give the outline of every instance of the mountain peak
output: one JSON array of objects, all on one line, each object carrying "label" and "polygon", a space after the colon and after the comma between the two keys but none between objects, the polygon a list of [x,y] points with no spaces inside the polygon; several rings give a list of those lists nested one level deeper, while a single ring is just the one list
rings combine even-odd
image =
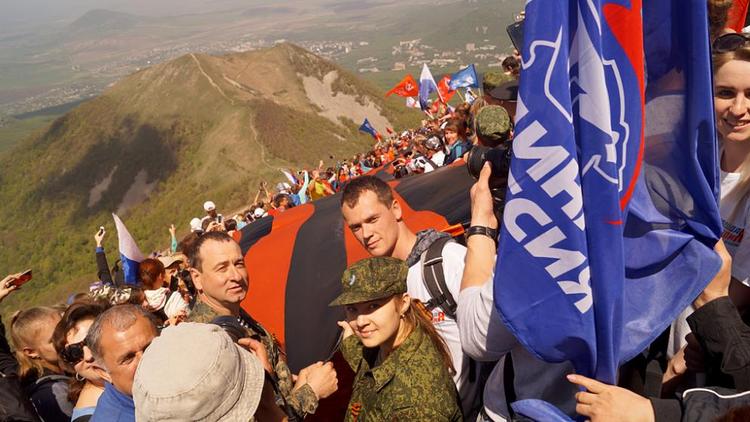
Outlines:
[{"label": "mountain peak", "polygon": [[104,9],[92,9],[87,12],[68,25],[69,29],[77,32],[82,31],[101,30],[105,30],[109,31],[127,29],[136,25],[142,18],[131,14]]},{"label": "mountain peak", "polygon": [[[339,159],[370,150],[373,140],[357,130],[365,116],[379,130],[417,125],[421,113],[404,108],[401,98],[384,99],[383,92],[338,66],[292,44],[280,44],[272,48],[219,56],[193,53],[142,70],[123,79],[99,96],[77,107],[39,133],[21,142],[15,150],[0,159],[0,245],[14,246],[0,249],[0,266],[11,267],[17,256],[29,257],[25,264],[34,268],[40,279],[34,288],[49,287],[40,280],[60,280],[90,274],[88,256],[77,252],[90,239],[86,227],[100,227],[114,210],[124,218],[143,250],[153,250],[163,243],[161,232],[166,221],[180,225],[201,212],[199,203],[209,198],[223,209],[237,209],[251,201],[260,180],[274,182],[283,177],[278,168],[316,168],[318,160],[333,156]],[[62,262],[47,259],[61,249],[72,252]],[[27,227],[35,227],[32,237]]]}]

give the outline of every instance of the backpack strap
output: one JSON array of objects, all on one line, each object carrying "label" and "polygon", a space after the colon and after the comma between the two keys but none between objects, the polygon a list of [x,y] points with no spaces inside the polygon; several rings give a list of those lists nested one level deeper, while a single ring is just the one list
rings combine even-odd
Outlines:
[{"label": "backpack strap", "polygon": [[446,284],[442,263],[443,262],[442,251],[446,243],[453,240],[451,237],[442,237],[434,242],[423,254],[421,259],[423,280],[431,298],[424,306],[430,311],[437,307],[441,307],[446,315],[455,320],[456,314],[457,304]]}]

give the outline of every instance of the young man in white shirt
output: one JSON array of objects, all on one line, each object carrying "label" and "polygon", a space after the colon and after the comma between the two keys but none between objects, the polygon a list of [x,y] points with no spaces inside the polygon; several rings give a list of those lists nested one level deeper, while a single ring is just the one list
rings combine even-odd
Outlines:
[{"label": "young man in white shirt", "polygon": [[433,243],[447,241],[450,235],[431,230],[414,233],[407,227],[402,218],[402,210],[389,185],[376,177],[362,176],[350,182],[343,191],[342,200],[342,212],[344,221],[356,238],[372,256],[388,256],[404,260],[409,266],[407,281],[407,290],[410,295],[426,304],[436,304],[431,310],[435,328],[445,341],[450,351],[456,372],[454,380],[461,397],[464,416],[470,416],[478,407],[476,367],[472,368],[476,363],[463,354],[457,323],[454,316],[455,302],[453,298],[457,298],[464,269],[465,247],[454,242],[445,242],[440,255],[442,259],[441,267],[445,285],[451,296],[449,300],[442,303],[431,294],[425,282],[423,272],[423,257]]}]

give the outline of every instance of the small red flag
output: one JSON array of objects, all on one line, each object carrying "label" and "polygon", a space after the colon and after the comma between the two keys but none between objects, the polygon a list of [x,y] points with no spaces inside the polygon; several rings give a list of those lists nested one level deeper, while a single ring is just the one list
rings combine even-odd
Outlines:
[{"label": "small red flag", "polygon": [[456,91],[450,89],[449,84],[450,80],[451,80],[450,76],[444,76],[438,84],[438,88],[440,95],[442,101],[446,104],[450,101],[451,98],[455,95]]},{"label": "small red flag", "polygon": [[411,74],[408,74],[403,80],[396,85],[396,86],[386,93],[385,97],[395,94],[404,97],[411,97],[419,95],[419,88],[417,83]]},{"label": "small red flag", "polygon": [[750,7],[750,0],[734,0],[733,4],[728,14],[728,20],[726,26],[733,29],[738,32],[741,32],[745,24],[748,14]]},{"label": "small red flag", "polygon": [[386,127],[386,132],[387,130],[388,134],[392,134],[394,133],[392,129],[390,127]]}]

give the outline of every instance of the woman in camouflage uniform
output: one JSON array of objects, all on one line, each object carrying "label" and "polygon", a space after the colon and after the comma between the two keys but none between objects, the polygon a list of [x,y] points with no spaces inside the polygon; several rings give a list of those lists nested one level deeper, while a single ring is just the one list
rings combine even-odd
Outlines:
[{"label": "woman in camouflage uniform", "polygon": [[436,332],[424,308],[419,301],[412,301],[406,290],[407,266],[403,261],[388,257],[376,257],[359,261],[346,270],[342,278],[343,292],[330,306],[345,306],[347,321],[338,323],[344,330],[342,353],[356,374],[353,389],[345,421],[462,421],[457,393],[451,375],[453,371],[451,358],[442,339]]}]

